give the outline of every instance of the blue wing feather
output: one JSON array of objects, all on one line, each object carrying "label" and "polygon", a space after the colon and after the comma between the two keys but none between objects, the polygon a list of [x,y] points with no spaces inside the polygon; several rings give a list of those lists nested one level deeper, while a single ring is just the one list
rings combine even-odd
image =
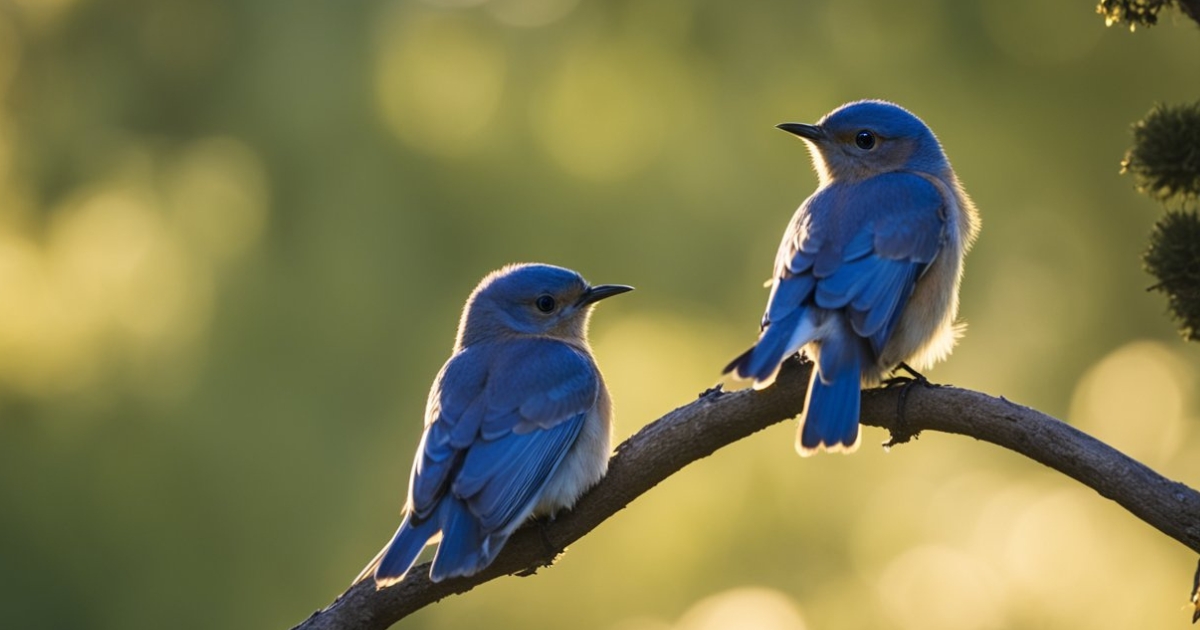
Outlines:
[{"label": "blue wing feather", "polygon": [[803,274],[811,269],[814,263],[814,257],[808,253],[798,250],[787,260],[786,265],[780,265],[792,274]]},{"label": "blue wing feather", "polygon": [[859,230],[843,248],[842,255],[843,260],[848,261],[854,261],[874,253],[875,249],[875,236],[870,230]]},{"label": "blue wing feather", "polygon": [[521,405],[519,410],[522,420],[512,428],[515,433],[522,434],[538,429],[549,429],[562,422],[563,417],[582,407],[589,408],[595,400],[596,390],[596,381],[594,373],[580,357],[576,356],[580,361],[569,359],[565,360],[563,365],[557,367],[560,376],[566,375],[560,382],[527,398]]},{"label": "blue wing feather", "polygon": [[760,381],[773,375],[777,363],[785,359],[794,330],[801,323],[822,325],[829,313],[839,312],[851,326],[847,332],[867,341],[869,349],[876,357],[883,351],[902,315],[918,278],[937,256],[945,238],[945,206],[939,189],[926,178],[911,173],[891,172],[853,183],[837,183],[821,189],[804,203],[793,218],[776,259],[775,279],[764,317],[764,329],[756,346],[732,362],[726,370]]},{"label": "blue wing feather", "polygon": [[815,302],[817,306],[827,309],[837,309],[843,307],[863,294],[872,285],[875,268],[879,261],[873,255],[845,263],[833,274],[818,281],[815,294]]},{"label": "blue wing feather", "polygon": [[458,452],[453,452],[441,460],[435,460],[425,455],[428,450],[423,440],[410,480],[409,495],[409,506],[416,515],[426,519],[435,509],[448,484],[451,472],[455,469],[461,456]]},{"label": "blue wing feather", "polygon": [[532,508],[546,479],[550,478],[577,437],[587,414],[582,413],[549,429],[523,434],[514,434],[504,439],[480,444],[469,451],[454,486],[454,493],[464,498],[486,531],[499,531],[504,529],[524,512]]},{"label": "blue wing feather", "polygon": [[475,398],[470,405],[465,408],[450,430],[448,446],[455,451],[467,448],[474,440],[481,428],[487,409],[486,402],[481,394]]},{"label": "blue wing feather", "polygon": [[433,510],[439,497],[444,493],[451,473],[458,465],[463,449],[470,441],[482,420],[481,398],[487,378],[487,361],[483,351],[467,347],[453,356],[443,367],[431,388],[426,410],[426,425],[410,480],[410,505],[422,516],[427,515]]},{"label": "blue wing feather", "polygon": [[849,208],[831,202],[823,205],[837,208],[844,220],[830,230],[844,235],[829,241],[846,243],[840,251],[842,264],[825,276],[818,278],[814,299],[819,307],[831,309],[844,309],[855,334],[868,340],[872,351],[878,355],[887,343],[910,297],[918,277],[936,256],[941,246],[945,227],[942,197],[934,185],[920,176],[906,173],[887,173],[856,184],[845,195],[853,194],[854,204]]},{"label": "blue wing feather", "polygon": [[790,275],[777,280],[774,285],[772,294],[769,299],[765,320],[768,325],[772,322],[780,321],[791,314],[806,303],[816,284],[816,280],[810,275]]},{"label": "blue wing feather", "polygon": [[418,533],[396,537],[383,555],[392,576],[404,574],[396,568],[406,561],[410,566],[420,548],[415,539],[441,529],[443,538],[430,576],[435,580],[457,575],[470,575],[488,564],[509,536],[529,515],[550,479],[574,444],[599,396],[599,376],[590,358],[583,352],[555,339],[531,338],[471,346],[459,352],[447,363],[431,391],[425,430],[410,482],[410,513],[423,520]]},{"label": "blue wing feather", "polygon": [[526,339],[505,344],[505,352],[497,358],[487,388],[489,412],[482,425],[483,432],[490,435],[512,431],[525,432],[534,427],[548,428],[594,405],[599,385],[593,362],[581,352],[562,342],[545,339]]}]

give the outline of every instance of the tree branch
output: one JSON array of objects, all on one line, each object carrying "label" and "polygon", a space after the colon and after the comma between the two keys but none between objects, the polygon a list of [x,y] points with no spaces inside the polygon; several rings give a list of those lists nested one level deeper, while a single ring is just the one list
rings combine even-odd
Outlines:
[{"label": "tree branch", "polygon": [[[552,561],[545,539],[560,551],[681,468],[755,432],[801,413],[812,364],[794,359],[786,362],[775,384],[761,391],[711,392],[648,425],[617,448],[606,477],[580,500],[574,509],[541,528],[526,526],[516,532],[492,565],[475,576],[434,583],[429,580],[427,563],[413,568],[402,583],[378,592],[370,580],[352,586],[328,607],[315,613],[292,630],[382,630],[425,606],[501,576],[516,573],[529,574]],[[950,387],[911,387],[904,405],[908,431],[933,430],[970,436],[1012,450],[1070,476],[1123,506],[1131,513],[1196,552],[1200,552],[1200,493],[1181,483],[1171,481],[1094,438],[1041,412],[981,393]],[[897,428],[899,395],[895,389],[877,389],[864,392],[861,423],[893,430]],[[897,442],[906,440],[899,430],[892,432]]]}]

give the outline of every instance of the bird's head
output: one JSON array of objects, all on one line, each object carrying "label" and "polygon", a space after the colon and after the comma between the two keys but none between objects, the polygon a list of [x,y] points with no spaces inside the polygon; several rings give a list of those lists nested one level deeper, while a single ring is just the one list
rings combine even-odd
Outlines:
[{"label": "bird's head", "polygon": [[878,100],[865,100],[846,104],[832,111],[815,124],[782,123],[778,127],[807,141],[822,185],[835,181],[858,181],[881,173],[904,170],[926,173],[941,178],[947,175],[949,164],[939,143],[930,129],[917,117],[898,105]]},{"label": "bird's head", "polygon": [[480,282],[467,301],[459,327],[457,347],[461,348],[479,342],[507,336],[546,336],[584,344],[591,307],[600,300],[632,290],[628,285],[590,285],[577,273],[568,269],[544,264],[513,264],[491,273]]}]

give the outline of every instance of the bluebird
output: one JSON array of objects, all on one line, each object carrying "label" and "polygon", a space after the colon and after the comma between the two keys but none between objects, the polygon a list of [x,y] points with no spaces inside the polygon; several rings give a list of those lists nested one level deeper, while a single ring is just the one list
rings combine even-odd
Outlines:
[{"label": "bluebird", "polygon": [[757,389],[771,385],[782,361],[802,348],[816,363],[797,435],[796,448],[805,457],[821,450],[851,452],[858,448],[861,387],[878,385],[883,376],[899,366],[923,369],[948,356],[964,328],[956,319],[964,257],[980,229],[978,213],[962,187],[933,132],[918,117],[890,102],[867,100],[844,104],[813,124],[785,123],[777,127],[806,140],[820,184],[794,214],[777,252],[767,305],[757,343],[727,366],[724,372],[753,380]]},{"label": "bluebird", "polygon": [[423,548],[441,533],[430,573],[432,581],[478,573],[492,562],[513,532],[532,516],[553,516],[557,510],[567,509],[606,473],[611,442],[611,403],[605,384],[590,350],[586,335],[590,313],[595,302],[633,289],[622,285],[590,285],[575,271],[543,264],[516,264],[486,275],[468,298],[461,317],[453,353],[435,379],[427,401],[424,430],[412,468],[403,520],[392,539],[355,581],[372,576],[378,589],[402,581]]}]

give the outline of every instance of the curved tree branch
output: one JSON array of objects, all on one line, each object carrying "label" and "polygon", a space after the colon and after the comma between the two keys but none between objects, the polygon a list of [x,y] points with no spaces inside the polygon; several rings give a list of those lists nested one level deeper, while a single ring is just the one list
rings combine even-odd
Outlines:
[{"label": "curved tree branch", "polygon": [[[794,359],[785,363],[775,384],[761,391],[711,392],[651,423],[619,446],[604,480],[581,498],[576,507],[542,528],[526,526],[517,531],[491,566],[474,576],[433,583],[428,578],[428,563],[413,568],[402,583],[378,592],[369,580],[355,584],[330,605],[296,626],[294,630],[383,629],[423,607],[505,574],[529,574],[554,560],[546,545],[546,539],[561,551],[682,467],[775,423],[797,416],[802,409],[812,364]],[[906,426],[897,427],[899,395],[895,389],[878,389],[864,392],[861,423],[893,430],[893,441],[906,442],[908,431],[933,430],[970,436],[1013,450],[1070,476],[1123,506],[1131,513],[1196,552],[1200,552],[1200,493],[1185,485],[1170,480],[1094,438],[1050,416],[1005,400],[957,387],[912,387],[904,403]]]}]

